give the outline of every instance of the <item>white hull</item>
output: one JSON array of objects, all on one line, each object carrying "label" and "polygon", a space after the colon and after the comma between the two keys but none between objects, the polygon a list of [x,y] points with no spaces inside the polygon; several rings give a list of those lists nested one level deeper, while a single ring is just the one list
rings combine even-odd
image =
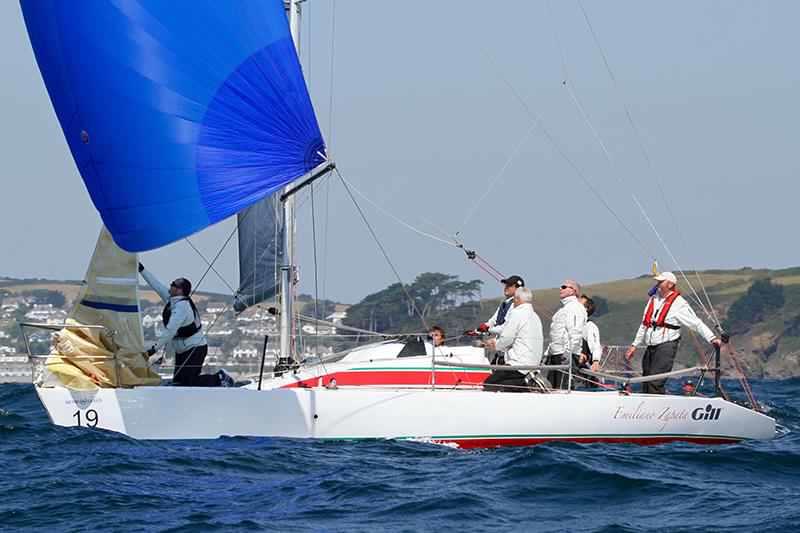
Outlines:
[{"label": "white hull", "polygon": [[718,398],[624,394],[617,392],[491,393],[478,390],[412,389],[359,387],[334,389],[318,388],[284,388],[258,391],[250,388],[139,387],[132,389],[101,389],[91,392],[78,392],[59,387],[37,387],[37,392],[54,424],[61,426],[89,426],[115,431],[137,439],[207,439],[225,436],[252,436],[331,439],[415,439],[455,443],[463,447],[522,445],[558,440],[585,442],[630,442],[649,444],[673,441],[724,443],[750,439],[769,439],[775,437],[774,419]]}]

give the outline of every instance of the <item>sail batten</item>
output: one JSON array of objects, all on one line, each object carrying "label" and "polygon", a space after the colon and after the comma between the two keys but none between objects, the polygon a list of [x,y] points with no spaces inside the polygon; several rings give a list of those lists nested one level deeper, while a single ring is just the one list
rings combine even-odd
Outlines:
[{"label": "sail batten", "polygon": [[75,4],[58,0],[21,0],[24,18],[37,61],[68,144],[94,204],[117,244],[127,251],[143,251],[163,246],[240,212],[312,170],[324,161],[325,146],[292,41],[282,0],[239,0],[235,8],[216,0],[164,2],[160,0],[129,2],[102,0]]}]

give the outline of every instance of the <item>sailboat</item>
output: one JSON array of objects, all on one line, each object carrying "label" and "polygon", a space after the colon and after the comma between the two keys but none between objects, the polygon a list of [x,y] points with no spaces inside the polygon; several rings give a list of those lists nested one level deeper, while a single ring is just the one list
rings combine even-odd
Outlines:
[{"label": "sailboat", "polygon": [[[75,7],[56,0],[21,0],[26,26],[49,95],[78,169],[104,225],[81,292],[67,323],[58,327],[52,353],[33,357],[36,368],[35,389],[54,425],[105,429],[140,439],[209,439],[227,435],[332,439],[409,439],[476,447],[534,444],[553,441],[658,443],[676,441],[715,444],[774,437],[775,420],[755,410],[719,397],[636,395],[623,390],[562,391],[516,394],[483,391],[479,385],[491,369],[479,349],[432,350],[401,357],[403,343],[382,342],[353,351],[340,359],[291,369],[298,361],[293,356],[294,200],[297,192],[336,167],[326,150],[296,52],[301,5],[295,0],[240,0],[235,6],[207,0],[186,10],[172,2],[103,0]],[[171,243],[234,215],[238,218],[242,278],[235,305],[240,309],[280,294],[280,354],[291,368],[238,388],[160,387],[158,377],[146,365],[139,313],[136,254]]]}]

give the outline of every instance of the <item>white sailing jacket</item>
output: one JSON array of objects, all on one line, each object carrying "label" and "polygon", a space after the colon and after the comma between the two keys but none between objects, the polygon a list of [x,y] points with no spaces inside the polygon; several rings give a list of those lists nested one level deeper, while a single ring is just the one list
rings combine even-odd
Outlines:
[{"label": "white sailing jacket", "polygon": [[489,326],[489,332],[495,335],[500,335],[504,324],[497,325],[497,320],[500,309],[502,305],[506,304],[510,306],[508,311],[506,314],[506,321],[508,318],[508,313],[510,313],[513,308],[513,297],[503,300],[489,320],[485,323]]},{"label": "white sailing jacket", "polygon": [[598,326],[592,321],[587,320],[584,328],[583,339],[585,339],[592,354],[592,362],[598,362],[602,359],[603,348],[600,341],[600,335]]},{"label": "white sailing jacket", "polygon": [[[686,300],[680,294],[674,300],[664,320],[665,324],[690,328],[710,343],[715,338],[715,334],[699,319]],[[652,346],[680,339],[680,329],[673,329],[662,327],[647,327],[641,322],[632,345],[636,347],[643,345]],[[666,300],[658,293],[654,297],[654,303],[653,322],[658,316]],[[644,319],[649,303],[649,299],[643,314]]]},{"label": "white sailing jacket", "polygon": [[143,269],[141,274],[150,286],[162,299],[166,303],[171,303],[171,314],[167,324],[158,336],[155,346],[157,350],[166,346],[167,356],[185,352],[193,348],[207,344],[206,336],[202,329],[186,339],[174,338],[179,328],[190,325],[200,318],[196,317],[187,299],[183,297],[170,297],[168,288],[164,285],[151,273],[147,269]]},{"label": "white sailing jacket", "polygon": [[587,314],[585,308],[576,296],[570,296],[561,300],[562,306],[553,316],[550,327],[550,345],[548,350],[550,354],[581,353],[584,328],[587,321]]},{"label": "white sailing jacket", "polygon": [[543,351],[543,334],[541,321],[530,303],[524,303],[511,309],[506,316],[506,320],[502,327],[502,331],[496,341],[496,350],[504,352],[506,364],[513,365],[537,365],[541,362]]}]

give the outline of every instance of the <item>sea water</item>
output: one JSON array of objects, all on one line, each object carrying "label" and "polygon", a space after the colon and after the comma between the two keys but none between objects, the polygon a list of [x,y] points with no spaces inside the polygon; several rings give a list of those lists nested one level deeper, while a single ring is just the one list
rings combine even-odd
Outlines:
[{"label": "sea water", "polygon": [[744,531],[800,531],[800,378],[782,381],[755,381],[756,396],[785,429],[774,441],[708,447],[686,444],[651,446],[559,443],[532,447],[468,451],[421,442],[326,442],[264,438],[226,438],[208,441],[138,441],[104,431],[52,427],[30,384],[0,384],[0,531],[379,531]]}]

